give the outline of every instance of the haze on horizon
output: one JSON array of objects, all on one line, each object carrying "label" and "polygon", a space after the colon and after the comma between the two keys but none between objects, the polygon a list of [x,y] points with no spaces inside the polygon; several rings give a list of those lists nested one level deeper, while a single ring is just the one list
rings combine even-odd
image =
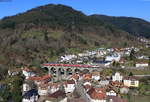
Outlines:
[{"label": "haze on horizon", "polygon": [[112,16],[123,16],[140,18],[144,19],[148,21],[150,21],[150,13],[148,13],[150,9],[150,0],[6,0],[8,2],[4,2],[5,0],[0,0],[0,18],[2,18],[6,16],[11,16],[20,13],[22,13],[33,8],[44,5],[49,4],[61,4],[69,6],[77,10],[81,11],[86,14],[88,15],[97,14]]}]

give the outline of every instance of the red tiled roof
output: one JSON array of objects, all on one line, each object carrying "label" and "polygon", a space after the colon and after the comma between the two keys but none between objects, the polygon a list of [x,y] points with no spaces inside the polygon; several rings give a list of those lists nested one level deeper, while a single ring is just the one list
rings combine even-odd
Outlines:
[{"label": "red tiled roof", "polygon": [[51,75],[45,75],[41,77],[29,77],[28,80],[33,80],[40,81],[45,80],[51,78]]},{"label": "red tiled roof", "polygon": [[111,81],[111,84],[114,85],[119,85],[117,86],[123,85],[123,83],[118,81]]},{"label": "red tiled roof", "polygon": [[73,80],[68,80],[67,79],[66,84],[75,84],[75,81]]},{"label": "red tiled roof", "polygon": [[136,62],[136,64],[148,64],[148,62]]},{"label": "red tiled roof", "polygon": [[78,78],[79,80],[79,74],[74,74],[70,77],[77,80]]},{"label": "red tiled roof", "polygon": [[84,80],[90,80],[92,78],[92,74],[84,74],[83,77]]},{"label": "red tiled roof", "polygon": [[65,92],[59,90],[55,92],[54,93],[49,95],[49,97],[56,98],[62,97],[66,97],[66,96]]},{"label": "red tiled roof", "polygon": [[38,87],[42,88],[46,88],[50,85],[47,83],[42,83],[38,85]]},{"label": "red tiled roof", "polygon": [[37,81],[41,79],[40,77],[32,76],[34,77],[29,77],[28,80],[37,80]]},{"label": "red tiled roof", "polygon": [[96,88],[92,88],[87,92],[92,99],[102,100],[106,98],[106,94],[105,90],[101,88],[98,88],[94,89]]}]

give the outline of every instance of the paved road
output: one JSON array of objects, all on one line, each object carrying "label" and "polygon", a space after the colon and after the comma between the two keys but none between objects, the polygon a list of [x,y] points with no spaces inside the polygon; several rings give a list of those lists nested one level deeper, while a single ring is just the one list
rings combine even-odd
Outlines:
[{"label": "paved road", "polygon": [[82,85],[83,83],[83,81],[81,80],[77,82],[76,87],[77,92],[80,94],[81,98],[83,98],[83,99],[87,101],[85,102],[90,102],[90,101],[86,95],[86,93]]},{"label": "paved road", "polygon": [[105,69],[109,68],[116,69],[126,69],[124,70],[129,69],[144,70],[150,70],[150,68],[142,67],[123,67],[125,68],[117,67],[112,67],[114,66],[109,67],[103,66],[98,66],[100,67],[96,69],[100,69],[99,68],[101,69]]}]

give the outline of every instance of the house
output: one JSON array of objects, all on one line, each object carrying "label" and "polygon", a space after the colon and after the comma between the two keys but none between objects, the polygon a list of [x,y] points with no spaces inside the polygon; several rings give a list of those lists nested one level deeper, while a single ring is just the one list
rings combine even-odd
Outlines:
[{"label": "house", "polygon": [[60,88],[61,84],[59,83],[42,83],[37,86],[38,90],[38,94],[41,96],[45,96],[49,94],[55,93],[56,91],[60,90]]},{"label": "house", "polygon": [[21,72],[21,68],[16,68],[14,69],[10,69],[8,70],[8,74],[9,76],[13,76],[17,75]]},{"label": "house", "polygon": [[84,82],[83,85],[83,87],[86,92],[90,90],[92,88],[92,84],[91,83],[87,81],[88,82]]},{"label": "house", "polygon": [[36,102],[38,99],[38,93],[36,89],[32,89],[28,91],[23,95],[22,102]]},{"label": "house", "polygon": [[133,87],[138,87],[139,85],[139,80],[137,80],[137,77],[132,77],[134,76],[130,77],[125,77],[123,81],[124,85],[124,86]]},{"label": "house", "polygon": [[105,61],[115,61],[119,62],[119,61],[121,57],[120,55],[116,53],[117,54],[113,54],[109,56],[106,56]]},{"label": "house", "polygon": [[50,86],[49,89],[49,93],[51,93],[51,94],[59,90],[62,85],[60,84],[62,83],[52,83],[48,86]]},{"label": "house", "polygon": [[121,82],[123,80],[123,76],[118,72],[116,72],[112,77],[112,81],[117,81]]},{"label": "house", "polygon": [[66,93],[72,93],[75,89],[75,81],[73,80],[67,80],[64,84],[64,88]]},{"label": "house", "polygon": [[106,91],[106,95],[109,96],[117,96],[117,92],[115,90],[111,89],[107,90]]},{"label": "house", "polygon": [[84,89],[87,93],[92,87],[92,86],[88,84],[84,85],[83,86]]},{"label": "house", "polygon": [[106,86],[109,85],[109,80],[100,80],[99,84],[102,86]]},{"label": "house", "polygon": [[114,50],[114,48],[108,48],[107,51],[109,52],[113,52]]},{"label": "house", "polygon": [[126,86],[124,86],[120,88],[120,93],[123,94],[127,94],[129,92],[129,88]]},{"label": "house", "polygon": [[125,99],[123,99],[119,97],[115,96],[108,96],[107,98],[107,102],[129,102]]},{"label": "house", "polygon": [[149,66],[148,62],[137,62],[136,65],[136,67],[148,67]]},{"label": "house", "polygon": [[38,93],[41,97],[42,96],[48,95],[49,89],[49,84],[42,84],[38,86]]},{"label": "house", "polygon": [[65,56],[61,56],[60,62],[68,62],[72,60],[77,58],[77,56],[75,55],[63,55]]},{"label": "house", "polygon": [[[30,82],[26,81],[23,83],[23,87],[22,88],[23,94],[32,89],[33,87],[33,85],[32,86]],[[32,83],[32,85],[33,84],[35,83]]]},{"label": "house", "polygon": [[100,72],[93,72],[92,75],[92,79],[97,80],[97,81],[100,80]]},{"label": "house", "polygon": [[106,102],[106,93],[104,89],[102,88],[92,88],[86,93],[88,94],[86,94],[88,98],[90,101],[91,102]]},{"label": "house", "polygon": [[36,75],[31,69],[27,68],[23,68],[22,71],[22,73],[25,77],[27,79],[30,77],[36,76]]},{"label": "house", "polygon": [[150,44],[146,44],[146,48],[150,48]]},{"label": "house", "polygon": [[97,49],[96,57],[100,57],[103,56],[107,54],[107,52],[104,48],[101,48]]}]

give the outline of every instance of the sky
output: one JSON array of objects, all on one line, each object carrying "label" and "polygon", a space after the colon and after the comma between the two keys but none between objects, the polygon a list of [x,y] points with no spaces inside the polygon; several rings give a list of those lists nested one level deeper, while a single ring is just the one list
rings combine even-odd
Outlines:
[{"label": "sky", "polygon": [[87,15],[96,14],[100,14],[112,16],[120,16],[135,17],[142,18],[146,20],[150,21],[150,0],[0,0],[0,18],[2,18],[6,16],[9,16],[14,15],[18,13],[22,13],[33,8],[44,5],[49,4],[63,4],[69,6],[70,6],[75,9],[79,11],[81,11]]}]

